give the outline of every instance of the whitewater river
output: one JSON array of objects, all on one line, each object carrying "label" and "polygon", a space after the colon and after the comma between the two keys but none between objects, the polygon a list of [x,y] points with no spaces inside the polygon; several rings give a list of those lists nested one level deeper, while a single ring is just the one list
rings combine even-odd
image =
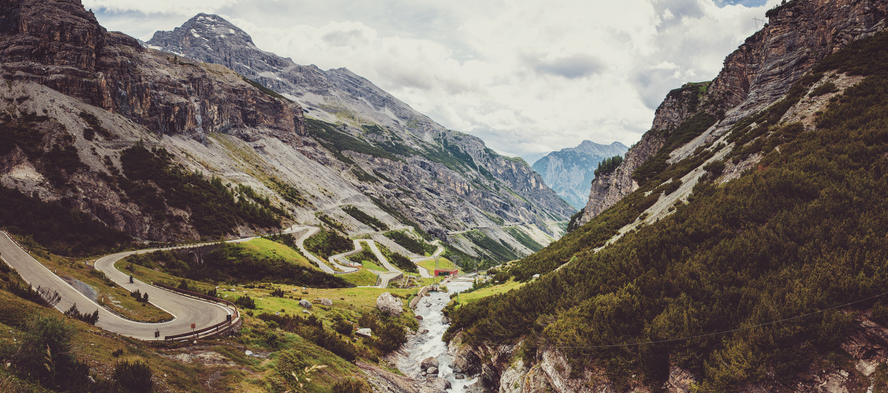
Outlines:
[{"label": "whitewater river", "polygon": [[436,357],[439,363],[439,378],[446,378],[451,384],[450,392],[465,392],[465,388],[476,381],[476,378],[456,379],[451,367],[452,357],[448,355],[446,343],[441,340],[450,323],[443,323],[443,309],[450,300],[450,294],[470,289],[472,285],[471,279],[464,278],[452,281],[445,285],[450,292],[429,292],[430,296],[424,297],[417,306],[415,314],[423,317],[419,322],[418,334],[411,337],[404,347],[408,356],[401,358],[397,363],[398,369],[406,376],[416,378],[417,382],[426,379],[421,376],[420,363],[428,357]]}]

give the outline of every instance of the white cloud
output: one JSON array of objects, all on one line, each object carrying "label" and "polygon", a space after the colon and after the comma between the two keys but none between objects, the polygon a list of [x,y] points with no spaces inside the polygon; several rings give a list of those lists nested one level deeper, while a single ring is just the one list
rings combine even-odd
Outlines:
[{"label": "white cloud", "polygon": [[[720,69],[724,58],[757,29],[754,19],[779,0],[752,8],[719,0],[575,0],[548,2],[533,0],[476,1],[388,0],[361,1],[333,0],[322,2],[286,1],[189,0],[148,2],[129,0],[83,0],[88,7],[105,11],[97,14],[101,22],[146,40],[157,29],[169,30],[169,15],[181,14],[180,24],[197,12],[217,12],[252,35],[256,46],[303,64],[315,64],[324,69],[347,67],[449,128],[479,135],[495,150],[521,155],[573,146],[586,139],[602,143],[634,143],[651,124],[654,110],[668,91],[686,82],[712,80]],[[763,4],[763,0],[745,0],[746,4]],[[133,16],[143,15],[142,23]]]}]

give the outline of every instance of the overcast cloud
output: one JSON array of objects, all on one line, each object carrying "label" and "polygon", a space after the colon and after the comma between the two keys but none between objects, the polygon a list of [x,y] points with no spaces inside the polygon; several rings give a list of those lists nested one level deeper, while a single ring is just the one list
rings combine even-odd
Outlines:
[{"label": "overcast cloud", "polygon": [[257,0],[82,0],[104,26],[147,41],[158,30],[171,30],[199,12],[219,14],[246,31],[260,48],[294,60],[298,64],[315,64],[324,69],[345,67],[366,78],[444,126],[484,138],[488,146],[504,154],[525,156],[575,146],[586,139],[605,144],[618,141],[631,146],[651,126],[654,110],[670,90],[688,82],[711,80],[720,71],[724,58],[759,27],[766,11],[781,0],[563,0],[554,2],[511,0],[453,0],[446,2],[427,0]]}]

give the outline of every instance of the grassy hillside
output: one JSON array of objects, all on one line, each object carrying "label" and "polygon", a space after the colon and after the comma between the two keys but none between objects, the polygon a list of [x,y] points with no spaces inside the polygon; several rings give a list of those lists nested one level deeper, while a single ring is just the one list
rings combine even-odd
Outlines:
[{"label": "grassy hillside", "polygon": [[[855,302],[849,309],[888,305],[871,297],[883,295],[888,269],[888,245],[880,228],[888,228],[888,201],[880,190],[888,189],[888,74],[882,63],[888,58],[888,35],[881,34],[833,54],[772,107],[738,123],[729,138],[738,144],[728,161],[759,153],[765,155],[755,169],[722,186],[711,183],[715,176],[697,185],[688,204],[677,206],[674,213],[655,224],[638,229],[600,252],[590,251],[624,222],[637,216],[638,206],[647,204],[644,194],[660,180],[668,180],[688,164],[678,163],[653,171],[649,165],[637,177],[648,184],[581,228],[519,264],[512,275],[523,280],[529,273],[550,271],[573,257],[575,262],[511,292],[466,304],[454,313],[449,335],[464,329],[469,342],[513,343],[530,333],[521,350],[530,361],[540,346],[556,346],[569,355],[573,366],[601,366],[621,390],[627,387],[631,375],[638,375],[654,387],[663,384],[671,361],[702,376],[704,391],[731,391],[743,383],[775,378],[786,382],[816,359],[838,351],[838,344],[850,331],[853,314],[833,307]],[[778,124],[781,115],[807,95],[808,87],[833,70],[866,76],[865,80],[832,100],[827,110],[816,116],[817,131],[805,132],[798,124]]]},{"label": "grassy hillside", "polygon": [[[367,393],[371,391],[365,375],[353,362],[360,361],[382,369],[387,367],[378,359],[406,341],[405,329],[416,330],[417,323],[408,307],[400,317],[385,316],[377,311],[375,300],[382,292],[390,292],[407,302],[419,289],[341,288],[318,288],[300,284],[274,284],[267,281],[243,282],[248,276],[238,276],[239,284],[214,282],[174,275],[186,261],[173,253],[166,255],[159,254],[144,260],[157,264],[147,267],[126,260],[116,263],[119,270],[131,265],[133,274],[138,279],[185,284],[192,290],[211,294],[240,304],[244,325],[235,336],[203,339],[195,343],[148,343],[113,335],[30,300],[36,298],[22,288],[23,282],[14,271],[0,263],[0,362],[11,366],[0,368],[0,392],[75,391],[105,392],[178,391],[198,392],[241,391],[247,392],[288,391],[322,392],[343,391]],[[264,239],[254,239],[227,251],[241,256],[235,264],[251,259],[273,268],[281,261],[309,272],[317,271],[301,255],[283,245]],[[58,257],[33,244],[33,252],[42,262],[62,275],[74,277],[102,293],[115,294],[114,286],[105,284],[101,277],[91,275],[81,260]],[[125,294],[116,305],[118,312],[134,317],[145,309],[141,304],[127,303]],[[353,333],[359,327],[372,327],[374,338],[358,338]],[[315,303],[310,315],[302,312],[301,298]],[[323,298],[332,299],[333,306],[321,306],[317,300]],[[220,247],[203,254],[205,264],[208,257]]]}]

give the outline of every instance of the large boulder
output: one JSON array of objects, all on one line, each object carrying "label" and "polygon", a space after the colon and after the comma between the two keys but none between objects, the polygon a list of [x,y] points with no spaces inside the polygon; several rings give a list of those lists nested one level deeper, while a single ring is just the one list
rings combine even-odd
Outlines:
[{"label": "large boulder", "polygon": [[401,299],[397,298],[390,293],[389,292],[385,292],[378,297],[376,303],[379,310],[390,315],[400,315],[403,311],[403,302]]},{"label": "large boulder", "polygon": [[307,309],[311,309],[312,307],[312,303],[309,301],[305,299],[303,299],[299,301],[299,304],[303,307]]},{"label": "large boulder", "polygon": [[422,371],[426,371],[430,369],[431,368],[435,368],[437,372],[437,367],[439,367],[439,363],[436,357],[429,357],[427,358],[421,362],[420,366]]}]

